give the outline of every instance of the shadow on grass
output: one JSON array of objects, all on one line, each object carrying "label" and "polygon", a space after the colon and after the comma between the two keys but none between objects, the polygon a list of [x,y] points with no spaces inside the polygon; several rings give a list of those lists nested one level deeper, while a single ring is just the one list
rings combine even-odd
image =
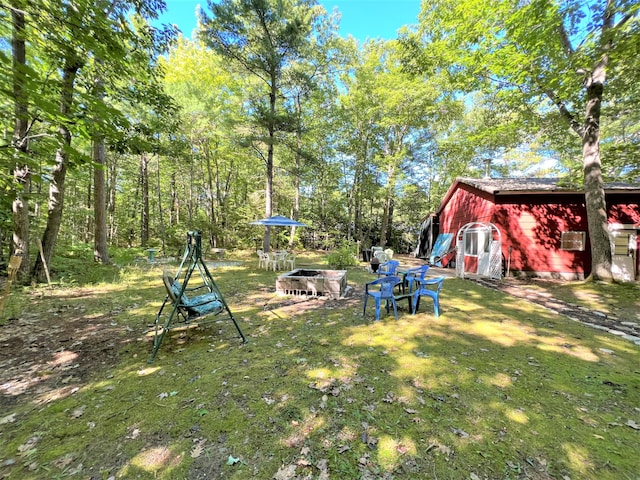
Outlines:
[{"label": "shadow on grass", "polygon": [[44,402],[34,399],[10,405],[3,425],[2,472],[8,479],[77,474],[122,478],[440,478],[632,478],[637,472],[636,447],[640,382],[637,371],[639,352],[632,344],[586,328],[527,303],[458,279],[447,279],[442,294],[442,315],[401,313],[399,321],[385,315],[379,323],[362,316],[362,285],[369,277],[359,269],[348,272],[355,296],[342,300],[288,298],[274,295],[275,274],[246,267],[217,269],[213,274],[250,343],[240,346],[232,324],[225,320],[203,329],[172,333],[165,341],[154,365],[145,364],[152,344],[142,333],[164,299],[159,277],[133,283],[123,290],[78,296],[85,304],[126,295],[126,310],[111,317],[127,331],[109,350],[114,362],[98,365],[66,395]]}]

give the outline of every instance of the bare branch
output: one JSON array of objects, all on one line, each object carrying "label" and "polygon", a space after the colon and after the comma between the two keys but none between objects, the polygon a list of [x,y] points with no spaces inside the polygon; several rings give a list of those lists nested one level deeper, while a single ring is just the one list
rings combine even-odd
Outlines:
[{"label": "bare branch", "polygon": [[560,41],[564,51],[567,56],[571,56],[574,52],[574,49],[572,45],[567,31],[563,23],[561,22],[558,28],[559,29]]}]

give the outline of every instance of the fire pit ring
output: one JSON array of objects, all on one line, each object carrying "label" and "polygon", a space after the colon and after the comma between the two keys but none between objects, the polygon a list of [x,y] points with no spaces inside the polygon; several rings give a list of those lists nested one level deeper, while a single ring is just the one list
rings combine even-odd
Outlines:
[{"label": "fire pit ring", "polygon": [[277,277],[276,282],[276,292],[282,294],[288,295],[309,296],[325,296],[331,298],[340,298],[344,295],[347,285],[347,270],[325,270],[306,268],[299,268],[284,274]]}]

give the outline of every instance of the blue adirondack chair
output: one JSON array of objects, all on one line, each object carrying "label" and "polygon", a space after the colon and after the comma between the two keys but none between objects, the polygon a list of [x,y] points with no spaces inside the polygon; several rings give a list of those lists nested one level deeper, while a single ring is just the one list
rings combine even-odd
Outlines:
[{"label": "blue adirondack chair", "polygon": [[366,312],[367,301],[370,296],[374,298],[375,302],[376,316],[376,321],[379,321],[380,317],[380,308],[382,300],[385,300],[387,313],[390,311],[390,303],[393,307],[394,313],[396,320],[398,319],[396,301],[393,290],[395,286],[402,282],[398,276],[386,276],[365,284],[365,291],[363,315],[364,316]]},{"label": "blue adirondack chair", "polygon": [[438,317],[440,309],[439,302],[439,294],[442,288],[445,277],[441,276],[442,277],[437,277],[425,279],[418,282],[416,282],[417,286],[413,295],[413,314],[417,313],[421,296],[427,296],[433,299],[435,316]]}]

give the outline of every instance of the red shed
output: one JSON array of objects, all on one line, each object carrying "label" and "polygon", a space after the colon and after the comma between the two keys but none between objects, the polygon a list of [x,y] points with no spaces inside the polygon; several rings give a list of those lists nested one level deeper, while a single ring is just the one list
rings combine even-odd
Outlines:
[{"label": "red shed", "polygon": [[[470,222],[480,222],[494,225],[499,229],[504,271],[508,266],[511,274],[572,279],[584,279],[590,272],[591,260],[584,192],[563,184],[559,178],[522,178],[480,179],[458,178],[450,188],[441,203],[435,216],[438,226],[439,233],[452,233],[454,243],[457,232]],[[614,257],[614,274],[621,278],[632,280],[638,277],[638,256],[640,220],[640,186],[617,182],[605,185],[607,213]],[[488,241],[473,248],[481,251],[489,248]],[[474,262],[473,258],[465,257],[465,262]]]}]

